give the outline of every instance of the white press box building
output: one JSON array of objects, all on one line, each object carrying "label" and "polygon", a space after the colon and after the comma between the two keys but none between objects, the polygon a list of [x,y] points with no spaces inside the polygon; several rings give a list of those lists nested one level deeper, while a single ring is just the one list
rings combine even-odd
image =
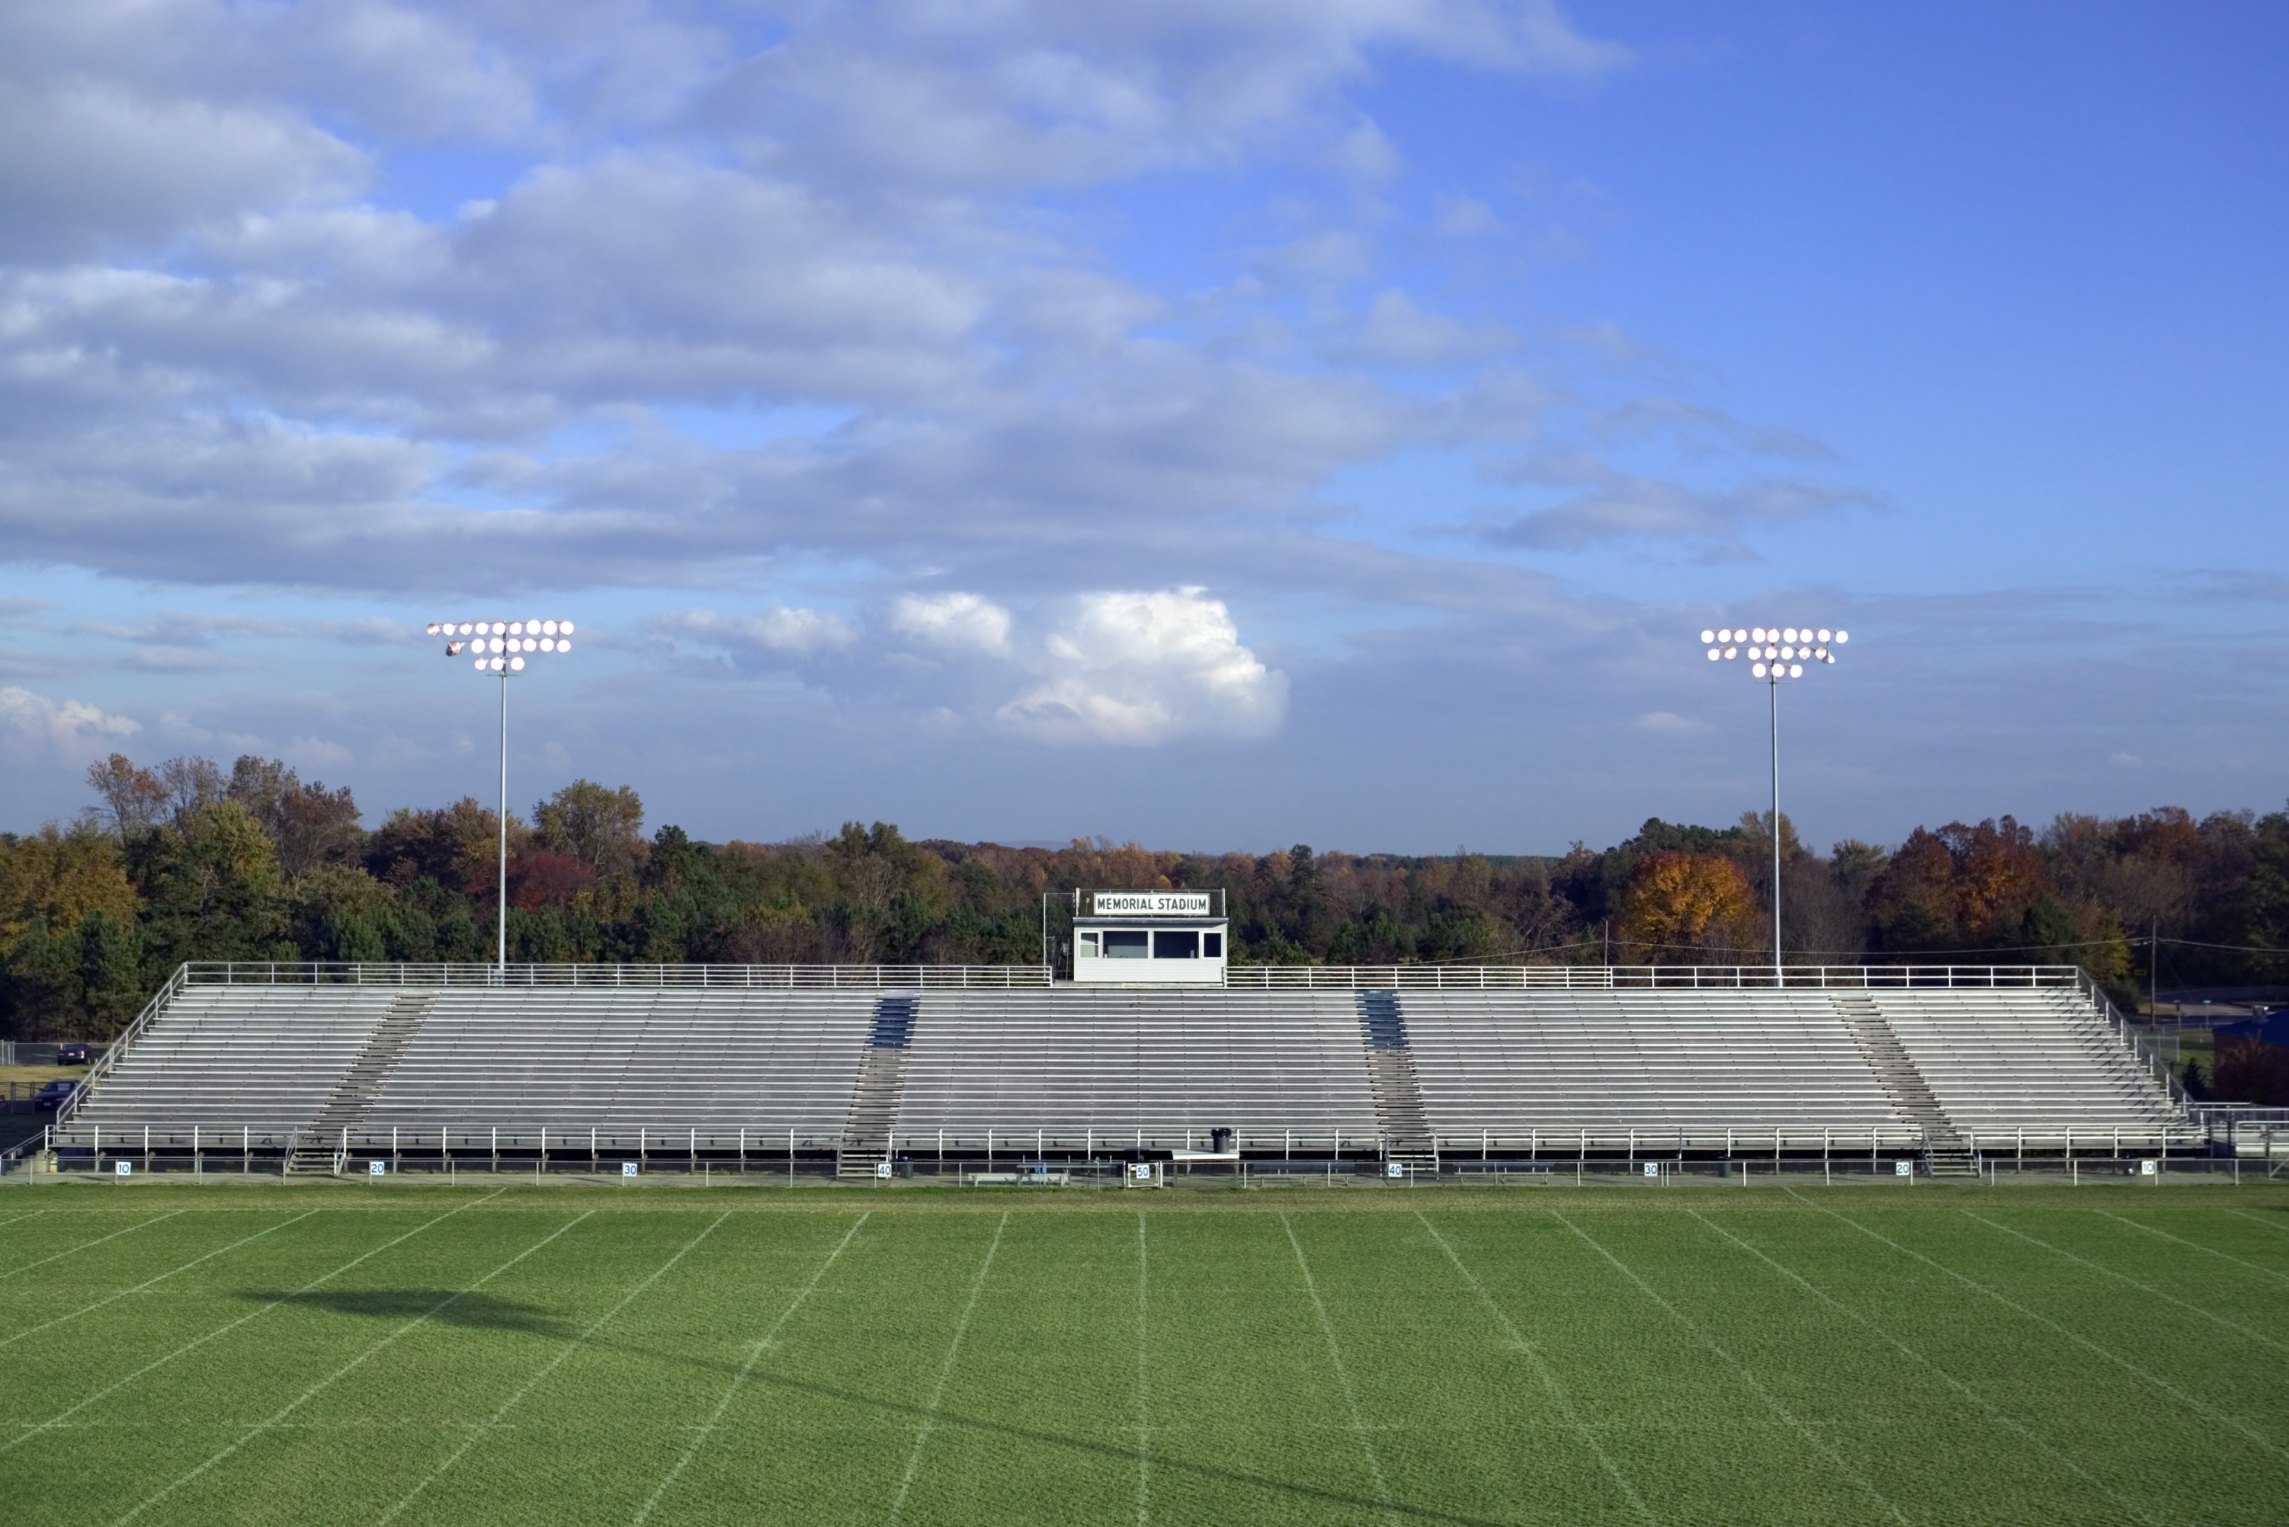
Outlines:
[{"label": "white press box building", "polygon": [[1097,890],[1077,894],[1088,910],[1074,912],[1073,981],[1079,984],[1224,986],[1227,966],[1228,920],[1221,907],[1221,892]]}]

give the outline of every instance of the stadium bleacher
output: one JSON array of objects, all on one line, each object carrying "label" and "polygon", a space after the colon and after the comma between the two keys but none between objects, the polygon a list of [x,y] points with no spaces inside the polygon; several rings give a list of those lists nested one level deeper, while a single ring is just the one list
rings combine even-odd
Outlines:
[{"label": "stadium bleacher", "polygon": [[189,985],[178,993],[165,1012],[121,1057],[77,1112],[76,1121],[90,1126],[211,1125],[285,1132],[305,1126],[319,1113],[400,993],[386,987]]},{"label": "stadium bleacher", "polygon": [[868,1176],[914,1155],[1203,1151],[1221,1128],[1244,1155],[1316,1153],[1438,1167],[1442,1152],[1486,1158],[1646,1151],[1919,1150],[1930,1168],[1967,1169],[1974,1152],[2106,1140],[2135,1151],[2199,1139],[2183,1107],[2069,971],[1950,987],[1863,971],[1833,987],[1639,979],[1625,972],[1584,971],[1577,986],[1518,981],[1343,988],[1314,970],[1314,989],[1028,986],[982,977],[973,986],[852,984],[841,977],[761,982],[607,969],[550,984],[475,984],[392,967],[384,979],[214,975],[190,968],[55,1134],[61,1149],[90,1149],[143,1132],[172,1146],[283,1152],[297,1169],[410,1139],[457,1151],[480,1137],[497,1161],[503,1140],[541,1156],[586,1138],[587,1154],[674,1135],[690,1156],[778,1137],[791,1164],[799,1150]]},{"label": "stadium bleacher", "polygon": [[1932,990],[1881,991],[1868,994],[1957,1129],[1994,1138],[2033,1128],[2045,1136],[2071,1129],[2093,1136],[2120,1130],[2142,1135],[2174,1126],[2180,1116],[2145,1064],[2122,1046],[2091,1005],[2072,989],[2055,987],[2030,991]]},{"label": "stadium bleacher", "polygon": [[364,1126],[418,1130],[475,1121],[515,1128],[839,1128],[848,1113],[876,1000],[875,992],[661,989],[636,991],[459,988],[438,992],[417,1034],[361,1121]]},{"label": "stadium bleacher", "polygon": [[901,1135],[982,1144],[989,1128],[1008,1140],[1045,1135],[1074,1142],[1134,1140],[1165,1147],[1206,1146],[1211,1129],[1232,1128],[1243,1148],[1264,1148],[1301,1135],[1325,1147],[1340,1134],[1359,1144],[1373,1140],[1377,1124],[1353,997],[1348,993],[1252,993],[1212,990],[1067,988],[1021,993],[929,993],[920,1004],[898,1118]]},{"label": "stadium bleacher", "polygon": [[1907,1126],[1823,991],[1741,989],[1709,991],[1404,992],[1399,998],[1430,1123],[1442,1135],[1489,1131],[1506,1139],[1587,1131],[1600,1139],[1631,1131],[1696,1141],[1779,1127],[1856,1132]]}]

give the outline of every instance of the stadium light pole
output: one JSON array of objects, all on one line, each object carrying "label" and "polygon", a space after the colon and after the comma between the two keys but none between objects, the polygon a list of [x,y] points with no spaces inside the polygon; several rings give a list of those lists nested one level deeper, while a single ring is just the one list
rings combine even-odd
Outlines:
[{"label": "stadium light pole", "polygon": [[1785,985],[1782,951],[1781,868],[1777,694],[1782,680],[1803,678],[1806,663],[1834,665],[1834,649],[1848,643],[1848,632],[1823,627],[1757,627],[1743,629],[1725,628],[1700,632],[1709,662],[1749,659],[1751,676],[1768,684],[1770,711],[1772,876],[1771,893],[1772,942],[1775,986]]},{"label": "stadium light pole", "polygon": [[529,654],[570,652],[574,623],[556,620],[518,621],[483,620],[428,623],[427,635],[447,637],[445,652],[450,657],[471,656],[475,672],[496,676],[500,682],[496,983],[506,985],[506,827],[507,813],[508,679],[526,669]]}]

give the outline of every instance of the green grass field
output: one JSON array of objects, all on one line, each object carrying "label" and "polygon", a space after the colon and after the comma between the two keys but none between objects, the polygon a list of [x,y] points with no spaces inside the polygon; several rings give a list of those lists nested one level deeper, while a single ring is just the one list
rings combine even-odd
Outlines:
[{"label": "green grass field", "polygon": [[1751,1521],[2276,1522],[2289,1517],[2289,1191],[2270,1187],[1457,1189],[1053,1194],[433,1185],[205,1187],[160,1183],[23,1185],[0,1194],[0,1514],[16,1522],[282,1523]]}]

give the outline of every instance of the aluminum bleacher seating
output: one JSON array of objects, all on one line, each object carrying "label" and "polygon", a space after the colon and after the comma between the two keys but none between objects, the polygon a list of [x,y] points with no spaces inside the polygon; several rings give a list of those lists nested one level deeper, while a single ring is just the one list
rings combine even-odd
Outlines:
[{"label": "aluminum bleacher seating", "polygon": [[918,1146],[942,1134],[949,1147],[977,1148],[990,1128],[1013,1145],[1037,1135],[1078,1147],[1085,1141],[1207,1148],[1212,1128],[1231,1127],[1243,1147],[1276,1148],[1288,1140],[1326,1150],[1339,1134],[1347,1145],[1370,1146],[1378,1127],[1355,1004],[1351,993],[1265,993],[1170,989],[1062,989],[1026,992],[928,992],[921,998],[896,1129]]},{"label": "aluminum bleacher seating", "polygon": [[840,1130],[849,1108],[878,993],[868,991],[644,989],[584,990],[451,988],[436,992],[419,1030],[362,1121],[366,1130],[487,1124],[505,1127],[807,1130]]},{"label": "aluminum bleacher seating", "polygon": [[338,985],[276,986],[187,986],[149,1026],[80,1108],[74,1123],[91,1126],[206,1125],[288,1132],[311,1122],[399,994],[391,989]]},{"label": "aluminum bleacher seating", "polygon": [[1992,1139],[2022,1130],[2039,1131],[2045,1138],[2068,1129],[2092,1137],[2117,1130],[2143,1137],[2165,1129],[2188,1130],[2185,1119],[2146,1065],[2126,1048],[2091,1003],[2073,988],[1885,990],[1868,994],[1956,1128]]},{"label": "aluminum bleacher seating", "polygon": [[1402,992],[1399,1000],[1427,1114],[1441,1137],[1485,1131],[1522,1144],[1536,1134],[1554,1138],[1584,1131],[1606,1142],[1630,1132],[1705,1142],[1735,1131],[1865,1131],[1908,1128],[1824,992],[1736,989],[1699,991]]}]

